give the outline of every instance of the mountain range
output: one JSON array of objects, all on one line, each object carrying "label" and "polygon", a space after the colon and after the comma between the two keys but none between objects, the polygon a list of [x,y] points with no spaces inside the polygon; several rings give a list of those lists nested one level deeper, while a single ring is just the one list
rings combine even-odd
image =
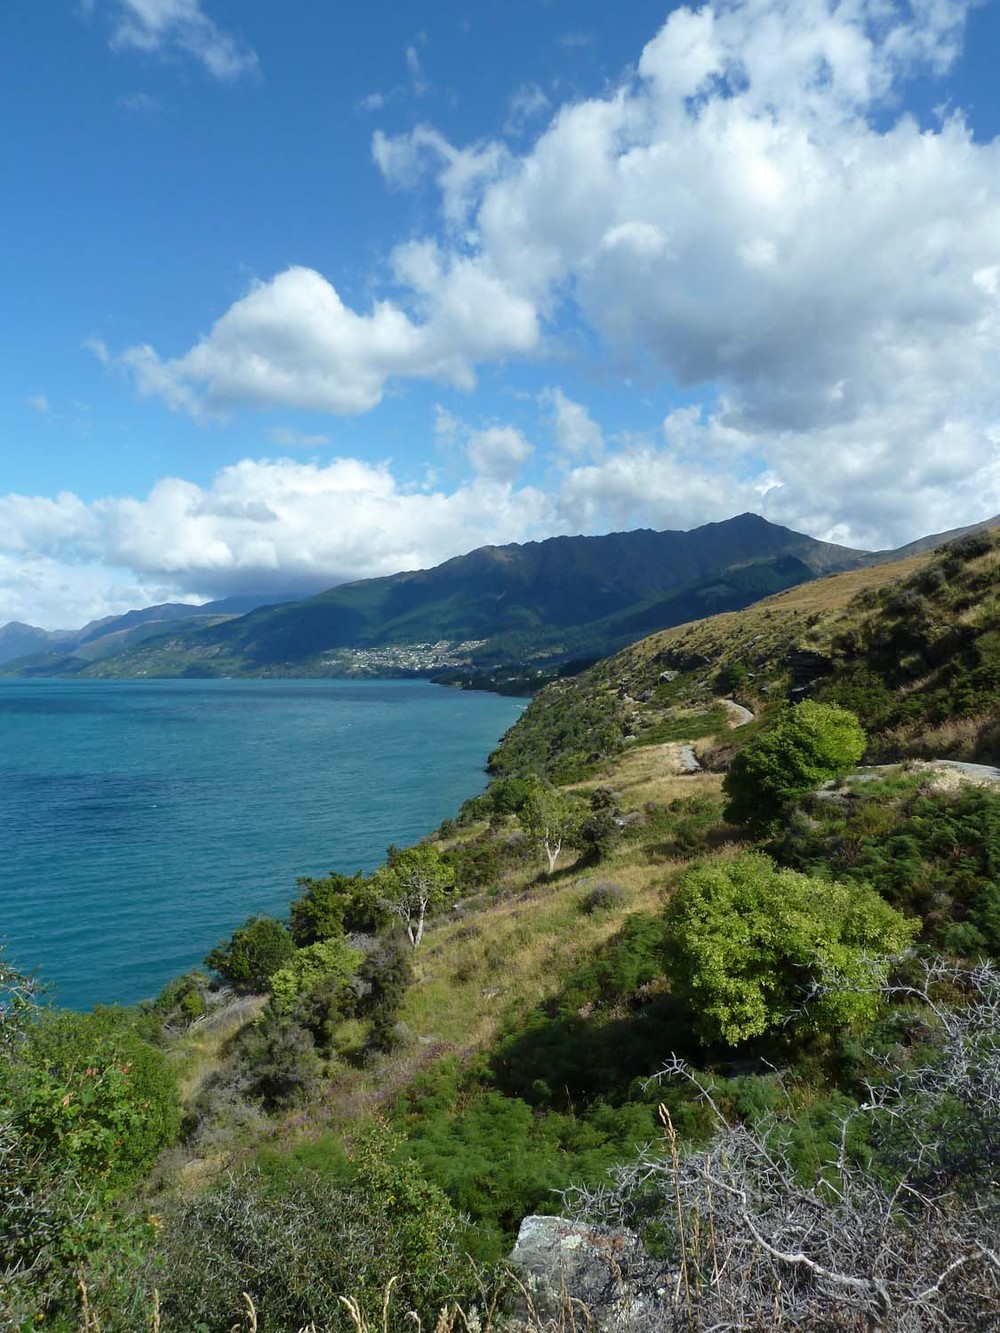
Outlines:
[{"label": "mountain range", "polygon": [[173,602],[99,621],[67,634],[16,624],[0,627],[0,659],[7,674],[109,676],[427,674],[451,670],[458,676],[530,663],[547,666],[601,657],[645,635],[721,611],[737,610],[766,596],[826,574],[884,562],[999,521],[995,519],[923,539],[896,552],[867,552],[820,541],[748,513],[686,531],[641,530],[597,536],[563,536],[530,543],[483,547],[435,567],[341,585],[302,601],[246,597],[193,606]]},{"label": "mountain range", "polygon": [[258,607],[288,600],[280,596],[247,595],[214,601],[199,605],[175,602],[160,604],[94,620],[75,630],[47,630],[16,621],[0,626],[0,664],[43,654],[53,661],[64,658],[86,663],[112,656],[145,639],[163,634],[169,625],[181,619],[199,627],[244,614]]}]

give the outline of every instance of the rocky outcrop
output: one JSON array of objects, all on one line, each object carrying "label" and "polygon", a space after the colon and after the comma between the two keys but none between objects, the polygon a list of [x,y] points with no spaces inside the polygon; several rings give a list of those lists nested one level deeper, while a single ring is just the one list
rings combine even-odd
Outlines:
[{"label": "rocky outcrop", "polygon": [[523,1221],[510,1261],[526,1291],[511,1327],[517,1333],[543,1328],[592,1330],[596,1333],[647,1333],[667,1327],[671,1284],[661,1265],[650,1257],[634,1234],[626,1230],[584,1224],[558,1217],[530,1216]]},{"label": "rocky outcrop", "polygon": [[826,655],[803,648],[790,652],[785,662],[790,674],[790,696],[800,697],[809,693],[815,684],[829,674],[833,666],[832,660]]}]

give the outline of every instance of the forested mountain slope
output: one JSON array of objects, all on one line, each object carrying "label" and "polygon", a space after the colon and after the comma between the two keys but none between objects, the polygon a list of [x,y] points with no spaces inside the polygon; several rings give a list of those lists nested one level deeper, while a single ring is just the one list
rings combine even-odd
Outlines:
[{"label": "forested mountain slope", "polygon": [[[436,567],[340,586],[308,599],[260,610],[207,628],[177,629],[96,666],[75,665],[82,674],[347,674],[354,668],[381,675],[416,667],[413,658],[387,656],[386,650],[437,644],[455,650],[458,662],[475,664],[598,657],[655,628],[757,600],[761,596],[836,569],[854,567],[865,559],[865,553],[817,541],[749,514],[684,532],[637,531],[592,537],[559,537],[521,545],[482,548]],[[344,653],[378,654],[358,664]]]}]

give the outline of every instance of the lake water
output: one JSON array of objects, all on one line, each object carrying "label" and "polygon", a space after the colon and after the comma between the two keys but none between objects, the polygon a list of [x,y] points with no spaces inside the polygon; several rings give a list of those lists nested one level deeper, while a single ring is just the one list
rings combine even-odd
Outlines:
[{"label": "lake water", "polygon": [[10,961],[55,984],[57,1002],[74,1008],[146,998],[193,964],[252,912],[285,913],[298,876],[374,869],[391,841],[404,846],[430,831],[485,785],[486,755],[522,711],[523,701],[438,687],[419,681],[28,681],[0,681],[0,931]]}]

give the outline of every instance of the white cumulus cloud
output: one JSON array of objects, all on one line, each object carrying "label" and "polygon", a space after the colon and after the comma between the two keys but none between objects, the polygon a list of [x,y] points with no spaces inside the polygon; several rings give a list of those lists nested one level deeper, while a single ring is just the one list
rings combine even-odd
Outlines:
[{"label": "white cumulus cloud", "polygon": [[590,415],[586,407],[572,400],[558,387],[548,387],[539,396],[539,404],[550,414],[558,450],[564,457],[572,459],[598,458],[604,450],[604,440],[601,428]]},{"label": "white cumulus cloud", "polygon": [[[142,346],[121,355],[140,389],[191,413],[276,405],[342,413],[371,411],[393,381],[424,377],[470,391],[480,364],[545,353],[546,340],[578,322],[602,343],[603,374],[620,372],[703,399],[683,467],[697,463],[729,508],[765,476],[767,503],[803,527],[901,537],[944,519],[968,520],[960,505],[999,510],[996,422],[1000,421],[1000,142],[978,142],[959,110],[930,126],[898,111],[907,79],[945,77],[961,50],[969,0],[719,0],[673,10],[618,88],[556,109],[542,133],[520,153],[495,141],[456,147],[430,125],[373,141],[374,157],[391,187],[418,188],[429,180],[441,199],[438,231],[402,242],[392,254],[393,293],[364,312],[352,311],[320,273],[296,267],[254,287],[191,350],[172,358]],[[624,497],[628,471],[660,493],[650,470],[656,457],[684,494],[669,440],[595,459],[600,435],[553,397],[549,407],[565,453],[579,447]],[[692,503],[711,489],[690,483]],[[587,475],[575,482],[582,506]]]},{"label": "white cumulus cloud", "polygon": [[468,456],[478,476],[500,482],[511,483],[516,479],[533,454],[533,447],[518,429],[508,425],[488,427],[472,433],[467,445]]},{"label": "white cumulus cloud", "polygon": [[451,489],[414,487],[398,480],[387,467],[344,457],[323,465],[286,459],[246,460],[218,472],[207,487],[179,478],[162,478],[145,497],[111,496],[88,503],[69,493],[56,497],[0,496],[0,624],[15,617],[48,627],[72,625],[93,615],[128,609],[114,589],[148,601],[180,597],[201,599],[241,592],[273,591],[306,594],[347,581],[433,565],[478,546],[544,535],[555,518],[551,500],[534,487],[512,485],[516,460],[531,448],[515,430],[497,427],[471,434],[468,451],[477,461],[477,475]]},{"label": "white cumulus cloud", "polygon": [[218,26],[204,11],[199,0],[89,0],[85,7],[89,13],[98,8],[108,15],[112,25],[110,43],[115,50],[134,50],[151,54],[182,54],[197,60],[214,77],[220,80],[231,80],[255,70],[258,62],[256,54]]},{"label": "white cumulus cloud", "polygon": [[346,306],[333,286],[315,270],[296,266],[255,287],[216,322],[211,331],[183,356],[163,360],[150,345],[130,347],[118,359],[144,396],[160,396],[171,408],[197,414],[222,412],[238,406],[281,406],[340,414],[364,413],[379,404],[390,378],[427,377],[468,389],[475,384],[474,366],[477,361],[531,350],[538,338],[537,317],[529,304],[513,295],[482,266],[448,254],[427,243],[402,247],[396,254],[397,269],[410,287],[420,315],[414,319],[393,301],[378,301],[369,312],[360,315]]}]

